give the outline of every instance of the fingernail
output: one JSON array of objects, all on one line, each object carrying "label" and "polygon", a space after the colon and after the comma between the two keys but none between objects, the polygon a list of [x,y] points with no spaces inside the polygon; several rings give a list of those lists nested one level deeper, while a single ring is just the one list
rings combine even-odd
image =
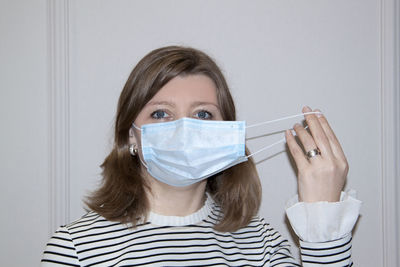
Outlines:
[{"label": "fingernail", "polygon": [[303,111],[306,112],[311,112],[311,108],[308,106],[304,106]]}]

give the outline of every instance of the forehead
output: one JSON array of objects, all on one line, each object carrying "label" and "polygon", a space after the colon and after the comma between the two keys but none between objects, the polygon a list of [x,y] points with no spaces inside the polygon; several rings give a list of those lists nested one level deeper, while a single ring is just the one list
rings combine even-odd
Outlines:
[{"label": "forehead", "polygon": [[186,101],[203,101],[208,102],[217,103],[217,89],[215,83],[208,77],[204,75],[188,75],[186,76],[178,76],[169,81],[167,84],[162,87],[152,99],[151,101],[175,101],[179,100]]}]

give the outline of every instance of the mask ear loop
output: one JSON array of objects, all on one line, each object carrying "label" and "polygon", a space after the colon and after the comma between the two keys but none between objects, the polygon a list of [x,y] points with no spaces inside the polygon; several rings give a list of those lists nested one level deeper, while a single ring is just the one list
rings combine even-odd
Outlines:
[{"label": "mask ear loop", "polygon": [[132,122],[132,126],[136,129],[140,131],[141,131],[141,128],[140,128],[133,123]]},{"label": "mask ear loop", "polygon": [[[245,157],[247,158],[251,157],[259,153],[272,147],[281,143],[284,143],[286,140],[286,138],[284,138],[267,146],[255,152],[254,152],[247,156]],[[289,129],[292,131],[293,131],[293,135],[296,136],[296,134],[293,130],[293,128]],[[305,129],[309,128],[308,127],[308,125],[303,128]]]},{"label": "mask ear loop", "polygon": [[[138,154],[137,156],[142,164],[147,170],[148,168],[148,166],[147,165]],[[133,123],[132,122],[132,126],[136,129],[140,131],[142,131],[142,129],[137,126]],[[142,149],[138,147],[138,151],[140,149]]]},{"label": "mask ear loop", "polygon": [[[293,118],[300,117],[305,115],[314,114],[322,114],[322,112],[308,112],[304,113],[288,116],[281,118],[268,121],[250,125],[245,128],[250,128],[259,126],[267,124],[276,122]],[[286,141],[286,137],[282,139],[277,141],[265,147],[264,147],[257,151],[252,153],[245,158],[247,158],[251,157],[278,144],[283,143]],[[293,132],[293,135],[296,136],[296,134],[297,133]],[[308,125],[303,128],[307,129],[308,127]],[[290,130],[294,131],[293,130],[292,127]]]},{"label": "mask ear loop", "polygon": [[272,123],[289,119],[299,117],[306,115],[313,114],[322,114],[322,112],[318,112],[317,111],[313,112],[310,112],[302,113],[294,115],[284,117],[277,119],[272,120],[259,123],[246,126],[246,128],[250,128],[259,126]]}]

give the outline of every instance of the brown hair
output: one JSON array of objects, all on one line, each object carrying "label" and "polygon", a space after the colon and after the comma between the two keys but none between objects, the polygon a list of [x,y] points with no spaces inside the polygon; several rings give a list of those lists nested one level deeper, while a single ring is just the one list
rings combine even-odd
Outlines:
[{"label": "brown hair", "polygon": [[[140,172],[140,162],[137,157],[132,157],[129,152],[129,133],[132,123],[145,105],[162,87],[175,77],[189,75],[205,75],[215,82],[217,90],[217,98],[223,120],[236,120],[235,106],[225,79],[221,71],[213,60],[203,52],[192,48],[172,46],[157,49],[146,55],[136,66],[131,73],[121,93],[118,104],[115,125],[114,147],[101,166],[103,170],[103,178],[101,186],[86,199],[87,206],[109,220],[130,223],[134,226],[147,216],[149,206],[146,194],[146,184]],[[259,179],[254,163],[251,159],[228,169],[208,179],[206,189],[221,208],[222,216],[215,227],[216,230],[225,232],[234,231],[247,225],[252,218],[258,211],[261,199],[261,187]]]}]

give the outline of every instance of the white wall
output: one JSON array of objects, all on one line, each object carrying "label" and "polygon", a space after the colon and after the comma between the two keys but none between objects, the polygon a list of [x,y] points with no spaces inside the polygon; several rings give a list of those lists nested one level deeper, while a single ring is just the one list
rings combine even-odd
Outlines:
[{"label": "white wall", "polygon": [[[297,113],[305,104],[322,109],[330,121],[347,154],[350,165],[347,187],[356,189],[364,203],[361,216],[354,235],[353,256],[356,266],[389,266],[391,261],[381,248],[386,241],[383,193],[386,189],[381,153],[384,130],[382,126],[383,73],[382,34],[382,3],[391,1],[363,0],[313,1],[226,1],[76,1],[26,1],[5,1],[1,9],[1,34],[2,44],[1,54],[7,64],[1,63],[1,116],[2,120],[1,147],[6,147],[1,153],[1,199],[3,203],[15,203],[7,212],[6,223],[2,221],[1,228],[7,238],[0,243],[2,247],[7,245],[8,266],[22,266],[37,261],[48,235],[58,225],[76,219],[83,214],[82,197],[98,183],[101,163],[110,148],[113,120],[118,96],[129,73],[138,60],[151,50],[164,45],[179,44],[197,47],[211,54],[224,70],[236,101],[239,117],[250,124]],[[296,190],[295,175],[285,152],[273,156],[280,148],[256,156],[256,161],[263,185],[263,205],[260,213],[285,235],[291,238],[284,220],[284,203]],[[250,146],[253,151],[276,140],[279,135],[252,140]],[[252,136],[274,130],[283,125],[253,131]],[[19,264],[10,264],[21,251],[29,253],[28,257],[18,258]],[[22,247],[18,235],[28,236],[28,243]]]},{"label": "white wall", "polygon": [[0,138],[0,202],[2,206],[1,210],[0,233],[0,261],[2,266],[31,266],[40,260],[44,244],[48,238],[50,227],[49,221],[48,158],[48,99],[47,76],[46,5],[45,0],[25,1],[10,1],[0,1]]}]

